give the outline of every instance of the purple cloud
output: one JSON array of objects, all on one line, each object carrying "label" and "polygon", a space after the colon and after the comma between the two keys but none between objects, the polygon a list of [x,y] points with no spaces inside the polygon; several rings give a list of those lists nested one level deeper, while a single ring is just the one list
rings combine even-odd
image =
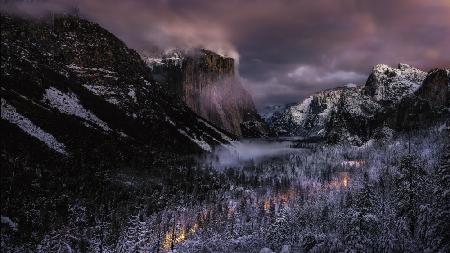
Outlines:
[{"label": "purple cloud", "polygon": [[16,11],[40,16],[47,10],[59,11],[77,5],[81,15],[99,23],[117,35],[132,47],[138,49],[152,50],[156,47],[163,49],[173,48],[204,47],[239,59],[239,71],[244,80],[244,84],[255,99],[256,104],[260,107],[266,104],[291,102],[296,101],[320,89],[334,87],[347,82],[362,83],[369,73],[373,65],[380,63],[395,65],[401,61],[426,70],[436,67],[450,67],[450,4],[449,0],[318,0],[314,1],[302,0],[248,0],[244,1],[232,0],[155,0],[151,1],[139,0],[122,1],[116,0],[47,0],[28,3],[21,1],[13,6],[2,3],[2,8],[15,8]]}]

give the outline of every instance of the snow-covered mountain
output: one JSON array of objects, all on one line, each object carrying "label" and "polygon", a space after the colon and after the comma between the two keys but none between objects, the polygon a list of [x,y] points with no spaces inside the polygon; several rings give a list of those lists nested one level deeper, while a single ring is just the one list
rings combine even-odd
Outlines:
[{"label": "snow-covered mountain", "polygon": [[142,54],[142,57],[150,68],[155,79],[162,86],[170,93],[187,104],[189,108],[201,116],[209,120],[217,126],[238,136],[251,137],[268,136],[268,131],[264,121],[260,117],[257,112],[250,94],[244,89],[239,79],[235,73],[235,66],[234,59],[220,55],[208,50],[200,49],[194,49],[192,50],[173,50],[156,55],[150,56]]},{"label": "snow-covered mountain", "polygon": [[427,74],[427,73],[419,69],[410,66],[406,64],[400,63],[396,69],[384,64],[379,64],[374,66],[371,74],[366,82],[364,89],[364,94],[370,96],[377,102],[391,104],[400,102],[402,98],[414,93],[421,85]]},{"label": "snow-covered mountain", "polygon": [[336,107],[341,97],[343,90],[348,88],[342,87],[323,91],[315,94],[307,98],[301,102],[288,107],[280,113],[276,114],[270,119],[271,125],[277,134],[282,135],[300,135],[309,137],[312,136],[324,136],[326,123],[330,120],[331,114]]},{"label": "snow-covered mountain", "polygon": [[[1,69],[2,73],[2,131],[12,136],[25,135],[34,137],[33,144],[67,155],[80,149],[94,149],[103,144],[114,142],[116,147],[140,147],[157,152],[166,152],[186,153],[210,151],[217,145],[230,143],[232,137],[197,115],[182,102],[173,98],[153,80],[150,70],[135,51],[130,49],[116,37],[96,24],[76,17],[63,16],[54,18],[51,22],[31,20],[2,15]],[[16,141],[11,141],[7,146],[12,147]]]},{"label": "snow-covered mountain", "polygon": [[293,104],[290,104],[286,105],[272,105],[266,106],[259,111],[259,113],[262,119],[264,119],[266,122],[271,120],[273,118],[274,114],[279,113],[283,111],[288,107],[292,105]]},{"label": "snow-covered mountain", "polygon": [[301,136],[311,138],[325,138],[332,141],[348,140],[356,143],[360,143],[383,131],[398,130],[403,130],[411,124],[426,124],[439,119],[448,114],[449,98],[448,88],[450,79],[448,70],[440,69],[431,70],[427,73],[406,64],[401,64],[396,68],[381,64],[375,66],[365,85],[358,86],[349,85],[319,92],[312,95],[300,102],[289,107],[281,113],[274,114],[268,121],[273,129],[278,135]]}]

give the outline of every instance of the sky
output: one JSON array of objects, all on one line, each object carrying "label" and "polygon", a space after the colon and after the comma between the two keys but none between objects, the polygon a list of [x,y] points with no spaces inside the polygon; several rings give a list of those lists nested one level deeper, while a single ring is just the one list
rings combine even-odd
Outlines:
[{"label": "sky", "polygon": [[38,15],[48,10],[59,11],[76,4],[81,15],[107,28],[134,49],[140,50],[203,47],[233,57],[238,63],[238,71],[245,87],[250,93],[259,109],[268,105],[296,102],[317,91],[350,83],[363,84],[375,64],[383,63],[394,66],[401,62],[427,70],[436,67],[450,67],[450,0],[254,0],[86,0],[38,0],[34,1],[22,1],[14,7],[21,12]]}]

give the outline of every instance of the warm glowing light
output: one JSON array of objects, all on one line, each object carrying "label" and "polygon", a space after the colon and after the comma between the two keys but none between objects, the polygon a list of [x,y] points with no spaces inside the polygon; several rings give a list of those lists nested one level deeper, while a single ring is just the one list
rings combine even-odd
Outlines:
[{"label": "warm glowing light", "polygon": [[[176,233],[175,234],[175,239],[174,236],[174,231],[171,229],[170,231],[166,232],[164,236],[161,244],[161,248],[165,251],[169,249],[172,245],[172,243],[178,243],[183,242],[186,238],[186,230],[184,226],[180,226],[180,227]],[[192,232],[192,227],[191,230]]]},{"label": "warm glowing light", "polygon": [[265,199],[264,200],[263,205],[263,209],[267,212],[269,210],[270,206],[270,202],[268,198],[267,198]]},{"label": "warm glowing light", "polygon": [[338,182],[339,187],[340,187],[344,186],[343,187],[347,188],[349,183],[349,177],[348,172],[341,172],[339,176],[339,184]]},{"label": "warm glowing light", "polygon": [[162,247],[163,250],[167,250],[171,247],[173,234],[172,231],[167,231],[169,232],[166,232],[163,238],[161,247]]},{"label": "warm glowing light", "polygon": [[344,187],[347,187],[348,185],[348,176],[345,175],[343,179],[343,183]]},{"label": "warm glowing light", "polygon": [[181,227],[180,228],[175,239],[175,242],[178,243],[179,243],[185,240],[186,236],[186,232],[184,227],[183,226]]},{"label": "warm glowing light", "polygon": [[198,224],[196,223],[194,223],[191,227],[189,231],[190,234],[195,234],[195,232],[196,232],[198,228]]}]

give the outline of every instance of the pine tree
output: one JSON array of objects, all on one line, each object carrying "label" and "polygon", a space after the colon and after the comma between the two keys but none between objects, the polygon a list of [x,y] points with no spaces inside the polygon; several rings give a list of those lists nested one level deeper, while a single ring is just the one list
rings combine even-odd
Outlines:
[{"label": "pine tree", "polygon": [[406,223],[412,239],[415,237],[416,228],[420,210],[420,206],[423,196],[423,191],[425,190],[426,172],[418,162],[416,157],[412,155],[406,155],[400,160],[399,173],[395,180],[395,187],[394,192],[396,203],[396,210],[397,216],[403,219]]},{"label": "pine tree", "polygon": [[138,242],[139,236],[139,228],[140,224],[139,215],[133,215],[129,218],[127,227],[123,230],[122,234],[119,239],[116,249],[117,252],[133,252],[136,250],[136,246]]},{"label": "pine tree", "polygon": [[365,173],[364,176],[363,187],[355,194],[353,205],[348,209],[346,217],[347,222],[344,224],[346,227],[345,232],[345,239],[347,246],[350,250],[365,251],[370,249],[373,251],[376,246],[375,242],[380,232],[379,228],[378,207],[379,200],[377,196],[378,195],[375,190],[375,186],[371,182],[367,173]]},{"label": "pine tree", "polygon": [[290,236],[290,231],[288,219],[288,212],[283,208],[280,212],[275,219],[274,223],[270,226],[267,236],[267,241],[270,242],[272,249],[278,249],[282,247],[288,240]]},{"label": "pine tree", "polygon": [[443,157],[441,163],[436,173],[436,179],[437,183],[435,187],[434,193],[433,210],[433,223],[430,230],[429,235],[431,238],[431,244],[430,246],[434,252],[450,252],[450,182],[450,146],[448,146],[446,152]]}]

